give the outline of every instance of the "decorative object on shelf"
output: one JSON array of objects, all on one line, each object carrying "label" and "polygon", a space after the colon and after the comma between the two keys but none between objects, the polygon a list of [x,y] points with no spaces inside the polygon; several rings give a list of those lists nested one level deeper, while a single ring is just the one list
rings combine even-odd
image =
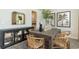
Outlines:
[{"label": "decorative object on shelf", "polygon": [[[51,13],[53,12],[49,9],[43,9],[42,11],[42,15],[45,20],[46,26],[48,24],[53,25],[55,25],[55,13]],[[52,24],[50,24],[50,23],[51,23]]]},{"label": "decorative object on shelf", "polygon": [[71,12],[70,11],[66,11],[64,12],[58,12],[57,15],[57,26],[60,27],[70,27],[71,25]]},{"label": "decorative object on shelf", "polygon": [[12,24],[19,24],[17,25],[21,24],[25,24],[25,14],[23,13],[18,12],[14,11],[13,13],[12,11]]}]

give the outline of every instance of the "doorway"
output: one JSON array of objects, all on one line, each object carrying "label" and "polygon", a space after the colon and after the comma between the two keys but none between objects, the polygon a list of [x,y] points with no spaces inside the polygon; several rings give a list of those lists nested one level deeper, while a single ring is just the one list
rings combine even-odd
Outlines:
[{"label": "doorway", "polygon": [[35,28],[36,30],[36,26],[37,18],[37,12],[36,11],[32,11],[32,27],[34,27],[33,31]]}]

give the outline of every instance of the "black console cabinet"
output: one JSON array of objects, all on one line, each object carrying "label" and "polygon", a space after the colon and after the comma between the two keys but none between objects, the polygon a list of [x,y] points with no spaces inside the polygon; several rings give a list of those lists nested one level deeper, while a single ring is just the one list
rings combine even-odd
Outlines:
[{"label": "black console cabinet", "polygon": [[7,47],[11,46],[15,44],[23,41],[27,39],[26,36],[27,35],[29,34],[29,29],[32,29],[34,27],[27,27],[25,28],[21,28],[9,29],[0,29],[0,47],[3,49]]}]

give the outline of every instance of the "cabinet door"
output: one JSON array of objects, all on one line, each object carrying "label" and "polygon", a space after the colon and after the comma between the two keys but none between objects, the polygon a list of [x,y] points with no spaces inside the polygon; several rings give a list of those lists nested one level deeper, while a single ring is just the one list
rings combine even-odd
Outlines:
[{"label": "cabinet door", "polygon": [[22,30],[19,30],[15,32],[15,42],[22,40]]},{"label": "cabinet door", "polygon": [[14,33],[12,32],[4,32],[4,43],[5,47],[7,45],[13,44],[14,42]]}]

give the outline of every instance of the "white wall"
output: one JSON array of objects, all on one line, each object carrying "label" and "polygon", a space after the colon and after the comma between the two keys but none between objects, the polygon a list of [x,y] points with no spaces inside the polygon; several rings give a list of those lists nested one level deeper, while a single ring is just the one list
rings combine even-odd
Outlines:
[{"label": "white wall", "polygon": [[[58,27],[57,26],[56,27],[57,23],[55,23],[55,27],[61,29],[63,31],[71,31],[71,33],[70,37],[74,39],[78,39],[78,25],[79,21],[78,23],[79,10],[77,9],[53,9],[52,11],[56,13],[55,15],[57,15],[57,12],[70,11],[71,11],[71,27],[70,28]],[[38,23],[41,21],[43,22],[43,26],[45,24],[44,19],[43,19],[40,17],[40,21]],[[39,11],[39,15],[41,16],[41,13]],[[56,16],[55,20],[57,20],[57,16]]]},{"label": "white wall", "polygon": [[[32,26],[31,25],[31,10],[27,9],[21,9],[23,10],[15,9],[0,9],[0,29],[11,28],[24,27]],[[12,13],[13,11],[20,12],[25,14],[25,24],[23,25],[12,25]]]},{"label": "white wall", "polygon": [[71,11],[71,27],[69,28],[60,27],[54,26],[62,30],[63,31],[71,31],[71,33],[70,37],[76,39],[78,39],[78,22],[79,10],[75,9],[64,9],[66,10],[62,9],[56,9],[52,11],[56,13],[58,12],[69,11]]},{"label": "white wall", "polygon": [[[32,10],[29,9],[24,9],[20,10],[16,9],[12,10],[14,9],[0,9],[0,29],[11,28],[24,27],[26,27],[31,26],[32,22],[32,13],[31,15]],[[63,31],[67,31],[67,30],[71,31],[71,33],[70,37],[76,39],[78,39],[78,25],[79,21],[78,23],[79,10],[75,9],[68,9],[70,10],[66,9],[53,9],[53,12],[58,13],[56,12],[70,11],[71,11],[71,27],[69,28],[58,27],[56,26],[54,27],[61,29]],[[23,25],[12,25],[12,12],[15,11],[25,13],[25,24]],[[37,30],[39,28],[39,24],[42,20],[42,24],[45,24],[44,19],[42,17],[41,12],[38,8],[38,10],[33,9],[33,11],[36,11],[37,13],[37,28],[36,26]]]}]

